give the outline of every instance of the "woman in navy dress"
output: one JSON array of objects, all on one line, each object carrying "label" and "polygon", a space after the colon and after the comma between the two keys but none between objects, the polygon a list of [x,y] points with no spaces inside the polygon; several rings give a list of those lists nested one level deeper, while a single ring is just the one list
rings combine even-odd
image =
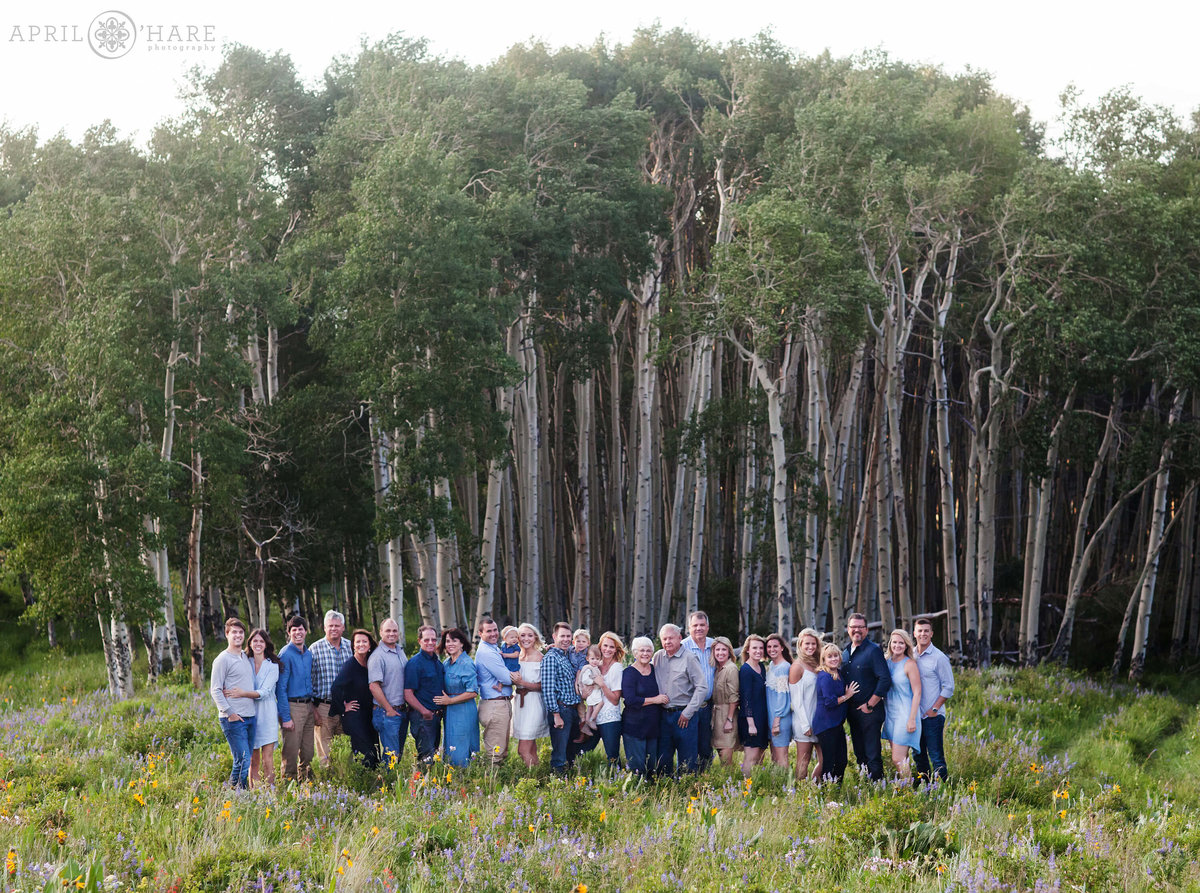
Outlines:
[{"label": "woman in navy dress", "polygon": [[658,740],[662,706],[668,703],[668,695],[660,694],[652,662],[654,651],[653,641],[640,635],[631,642],[631,652],[635,662],[622,671],[621,695],[626,707],[622,716],[622,736],[627,767],[631,773],[649,778],[658,760]]},{"label": "woman in navy dress", "polygon": [[449,629],[443,632],[439,650],[446,658],[443,663],[445,670],[445,692],[433,698],[436,704],[445,708],[444,731],[444,749],[447,763],[453,766],[466,766],[479,748],[479,727],[477,702],[478,684],[475,665],[469,655],[471,644],[469,637],[461,629]]},{"label": "woman in navy dress", "polygon": [[851,681],[848,686],[839,676],[843,653],[838,645],[829,642],[821,651],[821,667],[817,675],[817,701],[813,716],[813,731],[817,738],[822,752],[825,776],[841,783],[847,764],[846,734],[843,726],[846,716],[846,704],[859,690],[858,683]]},{"label": "woman in navy dress", "polygon": [[770,729],[768,717],[765,677],[766,669],[763,659],[765,652],[765,642],[760,636],[752,634],[745,640],[741,653],[743,662],[739,673],[738,730],[743,749],[742,771],[744,775],[749,776],[753,768],[760,763],[768,745]]}]

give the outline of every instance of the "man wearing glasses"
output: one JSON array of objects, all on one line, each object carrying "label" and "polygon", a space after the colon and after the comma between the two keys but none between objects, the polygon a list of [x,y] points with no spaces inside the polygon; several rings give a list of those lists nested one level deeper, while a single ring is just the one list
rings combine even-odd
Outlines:
[{"label": "man wearing glasses", "polygon": [[891,685],[891,676],[883,653],[879,646],[867,639],[868,626],[865,617],[860,613],[852,613],[847,620],[847,632],[851,642],[843,652],[842,673],[848,685],[852,681],[858,683],[859,691],[849,700],[847,716],[856,763],[861,767],[865,765],[871,780],[880,780],[884,777],[881,749],[881,733],[885,717],[886,697]]}]

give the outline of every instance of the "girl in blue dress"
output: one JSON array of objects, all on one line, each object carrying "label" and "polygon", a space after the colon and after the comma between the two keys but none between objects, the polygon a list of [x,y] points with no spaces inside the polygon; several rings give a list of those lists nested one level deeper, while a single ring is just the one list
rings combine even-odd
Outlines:
[{"label": "girl in blue dress", "polygon": [[783,637],[773,632],[766,638],[766,653],[770,662],[765,678],[765,684],[770,730],[771,758],[774,765],[787,767],[789,763],[789,750],[792,738],[792,724],[789,676],[791,665],[791,653]]},{"label": "girl in blue dress", "polygon": [[918,716],[922,688],[919,670],[913,656],[914,644],[906,630],[896,629],[891,633],[886,654],[892,681],[886,700],[886,711],[882,737],[891,740],[891,757],[901,780],[910,778],[909,758],[910,748],[914,753],[920,750],[920,722]]},{"label": "girl in blue dress", "polygon": [[479,748],[479,728],[477,703],[478,683],[475,666],[470,656],[471,644],[469,637],[461,629],[449,629],[443,632],[439,650],[446,658],[443,663],[445,670],[445,692],[433,698],[434,702],[445,709],[444,730],[444,748],[446,762],[453,766],[466,766]]}]

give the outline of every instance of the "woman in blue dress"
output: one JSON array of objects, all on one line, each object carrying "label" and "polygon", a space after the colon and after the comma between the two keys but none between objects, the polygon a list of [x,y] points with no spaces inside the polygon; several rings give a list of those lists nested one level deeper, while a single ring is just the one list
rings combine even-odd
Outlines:
[{"label": "woman in blue dress", "polygon": [[919,670],[913,656],[914,644],[906,630],[896,629],[891,633],[886,654],[892,681],[886,700],[886,711],[882,737],[891,740],[891,757],[900,778],[907,779],[911,777],[909,766],[910,749],[915,752],[920,751],[920,722],[918,716],[922,688]]},{"label": "woman in blue dress", "polygon": [[789,765],[789,750],[792,738],[792,724],[789,679],[791,664],[791,653],[783,637],[773,632],[766,639],[766,655],[770,662],[765,677],[765,683],[770,731],[772,764],[785,767]]},{"label": "woman in blue dress", "polygon": [[461,629],[450,629],[443,632],[439,650],[445,657],[445,692],[434,697],[434,702],[445,709],[444,732],[444,749],[447,762],[453,766],[465,766],[479,750],[479,729],[477,703],[478,684],[475,666],[470,656],[471,644],[469,637]]},{"label": "woman in blue dress", "polygon": [[743,750],[742,772],[748,778],[754,767],[760,763],[768,745],[770,728],[768,719],[765,680],[766,669],[763,659],[765,652],[765,642],[759,635],[751,634],[744,642],[741,653],[743,662],[739,672],[738,728]]}]

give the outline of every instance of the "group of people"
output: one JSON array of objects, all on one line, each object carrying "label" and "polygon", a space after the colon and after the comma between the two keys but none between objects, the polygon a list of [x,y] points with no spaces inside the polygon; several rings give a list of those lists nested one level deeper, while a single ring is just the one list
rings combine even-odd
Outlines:
[{"label": "group of people", "polygon": [[477,758],[503,764],[514,738],[518,755],[527,766],[537,765],[539,739],[550,738],[550,769],[564,773],[580,754],[603,744],[609,762],[644,776],[698,771],[716,758],[729,766],[740,749],[746,775],[769,754],[774,765],[789,766],[794,742],[796,779],[842,779],[847,765],[846,726],[857,762],[873,780],[883,778],[882,739],[890,740],[892,761],[900,778],[911,777],[910,755],[919,778],[947,777],[943,740],[946,702],[955,689],[949,660],[932,642],[932,623],[918,618],[912,633],[892,630],[883,649],[868,639],[868,624],[861,614],[849,615],[846,648],[827,642],[814,629],[803,629],[792,644],[778,634],[748,636],[739,650],[725,636],[709,637],[709,617],[699,610],[689,615],[687,635],[672,623],[659,630],[659,648],[645,635],[634,638],[628,649],[618,634],[605,631],[594,644],[588,631],[557,622],[548,645],[532,623],[502,629],[489,617],[478,623],[476,645],[462,629],[418,628],[418,651],[409,659],[399,641],[399,625],[390,617],[380,625],[378,642],[370,631],[358,628],[346,639],[344,616],[331,610],[324,617],[324,637],[307,646],[307,623],[298,615],[287,621],[288,642],[276,656],[269,634],[232,618],[225,623],[227,647],[214,661],[210,688],[234,760],[229,784],[242,787],[274,783],[274,748],[282,740],[284,779],[306,779],[314,756],[328,768],[333,737],[345,732],[355,755],[368,766],[395,765],[411,735],[419,762],[438,756],[457,767]]}]

